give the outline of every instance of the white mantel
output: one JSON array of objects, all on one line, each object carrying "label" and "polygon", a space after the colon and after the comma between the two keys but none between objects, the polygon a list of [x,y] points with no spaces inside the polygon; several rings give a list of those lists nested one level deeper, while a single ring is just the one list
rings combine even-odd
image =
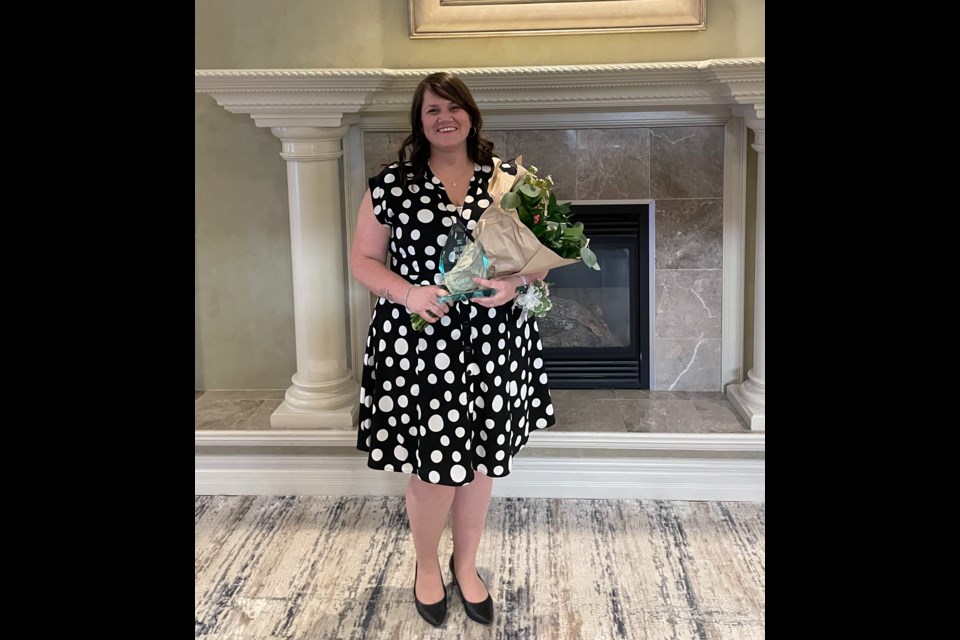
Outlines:
[{"label": "white mantel", "polygon": [[[500,112],[536,114],[584,110],[646,111],[722,105],[749,105],[757,118],[764,119],[765,58],[710,60],[697,62],[608,64],[602,65],[450,69],[466,81],[485,115]],[[409,108],[411,94],[419,80],[436,69],[292,69],[284,70],[196,70],[195,91],[213,96],[219,104],[232,113],[249,113],[259,127],[338,127],[373,114],[404,112]]]},{"label": "white mantel", "polygon": [[[355,423],[358,404],[358,375],[348,364],[360,362],[369,318],[368,292],[353,280],[319,305],[311,292],[345,278],[345,248],[329,241],[346,230],[347,246],[352,245],[354,217],[343,212],[355,212],[366,185],[360,139],[365,130],[403,130],[411,95],[419,80],[436,69],[280,69],[276,70],[196,70],[195,91],[210,95],[228,112],[249,114],[257,126],[269,128],[282,142],[281,156],[287,161],[291,220],[297,368],[284,402],[271,419],[274,428],[303,429],[344,428]],[[725,158],[724,222],[723,369],[729,398],[754,429],[764,430],[764,295],[765,58],[687,62],[451,69],[467,83],[484,115],[485,125],[492,129],[663,126],[723,123],[731,142]],[[741,371],[743,344],[742,308],[745,186],[744,126],[754,129],[759,156],[754,367],[748,374]],[[349,321],[338,311],[349,306]]]}]

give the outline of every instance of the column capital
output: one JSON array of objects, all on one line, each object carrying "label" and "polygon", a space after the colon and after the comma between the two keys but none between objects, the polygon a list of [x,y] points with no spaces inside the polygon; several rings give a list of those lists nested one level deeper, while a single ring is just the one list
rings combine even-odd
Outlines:
[{"label": "column capital", "polygon": [[339,141],[347,134],[348,126],[276,126],[271,128],[271,131],[275,136],[283,141],[294,141],[333,140]]},{"label": "column capital", "polygon": [[337,159],[342,155],[341,142],[349,127],[311,127],[297,126],[295,127],[272,127],[271,132],[282,141],[282,150],[280,155],[286,160],[305,161],[314,161],[333,160]]},{"label": "column capital", "polygon": [[749,105],[737,105],[732,108],[732,113],[737,116],[743,117],[748,128],[754,131],[755,135],[759,141],[765,133],[765,109],[763,103]]}]

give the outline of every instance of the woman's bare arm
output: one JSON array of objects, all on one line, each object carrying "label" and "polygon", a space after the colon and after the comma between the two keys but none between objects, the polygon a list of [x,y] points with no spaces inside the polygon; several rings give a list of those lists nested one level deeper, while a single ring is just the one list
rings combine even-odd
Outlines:
[{"label": "woman's bare arm", "polygon": [[371,193],[368,189],[363,198],[359,208],[357,225],[350,257],[350,268],[355,278],[373,293],[390,301],[401,304],[406,303],[407,308],[418,313],[431,323],[437,319],[426,313],[432,303],[434,312],[441,311],[436,315],[441,316],[449,310],[448,304],[436,304],[436,298],[447,293],[444,288],[432,285],[414,286],[411,290],[411,284],[406,279],[390,270],[385,264],[390,238],[390,229],[379,222],[374,215]]}]

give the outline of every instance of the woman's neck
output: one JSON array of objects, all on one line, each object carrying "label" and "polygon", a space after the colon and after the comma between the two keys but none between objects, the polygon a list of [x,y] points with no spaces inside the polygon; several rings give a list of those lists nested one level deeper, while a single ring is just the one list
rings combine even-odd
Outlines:
[{"label": "woman's neck", "polygon": [[439,150],[431,148],[428,160],[432,167],[443,169],[463,169],[467,167],[472,167],[474,163],[467,155],[465,145],[463,148],[449,151],[445,150]]}]

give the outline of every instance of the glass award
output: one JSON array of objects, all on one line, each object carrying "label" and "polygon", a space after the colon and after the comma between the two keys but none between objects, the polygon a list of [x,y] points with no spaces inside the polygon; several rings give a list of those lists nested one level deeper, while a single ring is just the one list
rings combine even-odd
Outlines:
[{"label": "glass award", "polygon": [[441,303],[465,301],[471,298],[492,296],[496,293],[496,289],[483,289],[472,280],[476,277],[488,278],[489,264],[487,255],[481,243],[473,238],[458,218],[451,229],[440,255],[439,268],[443,278],[443,283],[449,294],[439,298]]}]

